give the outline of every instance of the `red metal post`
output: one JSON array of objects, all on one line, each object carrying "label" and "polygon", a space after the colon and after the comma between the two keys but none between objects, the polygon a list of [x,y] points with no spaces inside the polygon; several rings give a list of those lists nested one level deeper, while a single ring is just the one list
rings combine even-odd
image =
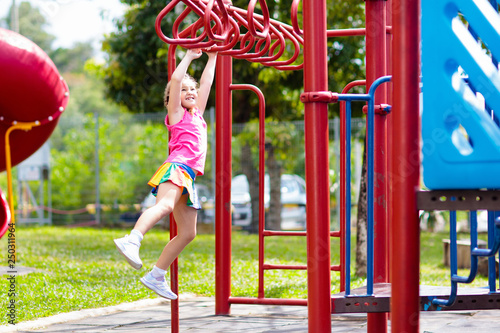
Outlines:
[{"label": "red metal post", "polygon": [[258,298],[265,298],[264,285],[264,256],[265,248],[264,244],[265,214],[265,203],[264,199],[265,193],[264,183],[265,179],[265,98],[261,90],[254,85],[244,84],[230,85],[231,90],[249,90],[254,92],[257,96],[259,100],[259,229],[259,253],[258,294]]},{"label": "red metal post", "polygon": [[[382,283],[387,282],[387,199],[387,155],[386,114],[375,114],[374,121],[374,199],[374,283]],[[366,0],[366,78],[367,92],[374,81],[387,73],[386,62],[386,0]],[[367,317],[368,321],[367,332],[371,333],[387,331],[387,313],[369,313]],[[375,94],[375,105],[386,103],[386,85],[380,85]]]},{"label": "red metal post", "polygon": [[391,225],[392,252],[390,270],[392,287],[391,308],[391,332],[419,332],[419,283],[420,249],[419,224],[416,194],[419,184],[419,169],[420,165],[419,156],[419,66],[420,60],[419,56],[420,26],[419,17],[420,5],[418,0],[394,0],[392,9],[393,15],[393,100],[392,120],[393,124],[392,151],[394,158],[391,159],[392,168],[391,183],[393,195],[393,203]]},{"label": "red metal post", "polygon": [[[179,323],[179,299],[171,301],[171,332],[176,333],[180,331]],[[179,290],[178,279],[178,259],[176,258],[173,262],[170,267],[170,277],[171,289],[174,293],[178,295]],[[178,46],[170,45],[168,51],[168,79],[170,80],[171,76],[175,70],[176,66],[176,58],[175,53]],[[172,213],[169,220],[170,224],[170,239],[174,238],[177,234],[177,226]]]},{"label": "red metal post", "polygon": [[[307,102],[305,106],[305,135],[306,175],[307,219],[308,295],[308,324],[309,332],[331,332],[331,304],[330,239],[329,170],[328,155],[328,114],[327,103],[321,102]],[[304,37],[304,92],[323,91],[328,91],[327,48],[326,23],[326,0],[304,0],[303,7]]]},{"label": "red metal post", "polygon": [[216,205],[215,209],[216,221],[215,231],[216,237],[216,267],[215,286],[216,298],[215,311],[217,315],[226,315],[230,313],[230,306],[229,299],[231,291],[231,185],[232,169],[231,165],[232,157],[231,143],[232,133],[232,96],[230,88],[232,77],[232,58],[229,56],[219,55],[217,60],[216,81],[216,199]]},{"label": "red metal post", "polygon": [[[392,243],[390,230],[393,202],[393,194],[391,184],[392,164],[388,162],[387,167],[387,172],[388,176],[387,183],[387,191],[388,195],[387,200],[387,215],[389,218],[387,222],[387,242],[388,246],[387,251],[388,255],[387,260],[388,264],[387,271],[390,272],[391,255],[392,255],[391,245]],[[392,0],[387,0],[386,9],[386,25],[391,27],[390,32],[388,30],[386,37],[386,46],[387,68],[387,75],[392,75],[392,4]],[[387,138],[393,137],[392,129],[393,129],[392,115],[389,115],[387,119]],[[393,87],[391,83],[387,90],[387,104],[393,105]],[[392,152],[392,141],[389,138],[387,147],[387,156],[394,156]],[[388,281],[390,284],[390,275],[388,272]]]}]

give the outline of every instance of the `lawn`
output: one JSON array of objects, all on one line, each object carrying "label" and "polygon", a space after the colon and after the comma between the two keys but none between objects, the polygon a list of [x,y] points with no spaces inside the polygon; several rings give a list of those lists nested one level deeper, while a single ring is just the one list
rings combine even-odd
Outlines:
[{"label": "lawn", "polygon": [[[156,298],[155,294],[143,287],[137,280],[146,272],[145,268],[139,271],[133,270],[117,252],[112,240],[125,234],[125,230],[113,229],[47,227],[32,227],[20,226],[16,232],[18,261],[15,265],[36,268],[37,272],[16,277],[16,308],[17,322],[25,321],[71,311],[107,306],[149,298]],[[190,244],[180,256],[179,275],[180,293],[190,293],[205,296],[214,296],[214,275],[215,267],[214,250],[215,240],[214,235],[198,235],[194,242]],[[257,264],[258,242],[257,236],[234,231],[232,246],[233,253],[232,270],[232,296],[257,297]],[[442,239],[449,236],[443,233],[422,233],[421,284],[449,286],[449,270],[442,264]],[[265,275],[266,297],[295,298],[306,298],[306,271],[268,271]],[[266,263],[306,264],[306,248],[305,237],[277,237],[266,240]],[[146,268],[152,267],[168,238],[168,232],[154,229],[145,236],[141,250],[141,256]],[[0,292],[2,309],[6,311],[9,300],[7,296],[8,287],[5,275]],[[5,237],[0,240],[0,259],[6,266],[7,242]],[[338,240],[332,240],[332,265],[339,262]],[[339,273],[332,272],[332,292],[338,292]],[[364,284],[365,279],[352,276],[352,289]],[[487,278],[479,277],[473,282],[473,286],[487,286]],[[3,315],[0,324],[7,324],[7,317]],[[458,271],[462,275],[468,275],[467,271]]]}]

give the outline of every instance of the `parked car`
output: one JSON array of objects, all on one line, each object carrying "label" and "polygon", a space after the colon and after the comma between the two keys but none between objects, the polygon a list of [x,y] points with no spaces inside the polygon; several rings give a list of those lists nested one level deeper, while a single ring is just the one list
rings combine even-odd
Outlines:
[{"label": "parked car", "polygon": [[201,205],[202,209],[198,211],[198,223],[215,223],[215,199],[212,194],[209,190],[208,187],[202,184],[195,184],[195,188]]},{"label": "parked car", "polygon": [[[281,226],[283,230],[290,230],[305,229],[306,221],[306,198],[305,183],[304,179],[297,175],[283,174],[281,177],[281,205],[282,203],[281,215],[282,221]],[[239,175],[232,178],[231,195],[232,208],[233,210],[232,215],[233,225],[247,227],[251,224],[252,217],[251,200],[248,181],[246,175]],[[265,192],[264,203],[267,211],[269,208],[270,198],[269,175],[265,174]]]}]

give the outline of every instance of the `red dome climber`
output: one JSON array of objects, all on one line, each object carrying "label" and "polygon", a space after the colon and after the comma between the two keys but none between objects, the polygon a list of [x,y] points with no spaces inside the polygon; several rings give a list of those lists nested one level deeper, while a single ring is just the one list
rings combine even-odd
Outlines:
[{"label": "red dome climber", "polygon": [[69,92],[66,84],[59,74],[57,69],[51,60],[44,51],[30,40],[14,32],[0,28],[0,73],[2,73],[0,81],[0,171],[6,170],[5,151],[5,133],[11,125],[23,122],[37,122],[38,126],[33,127],[30,131],[15,130],[10,135],[10,141],[13,166],[21,162],[38,150],[49,137],[53,131],[60,115],[64,110],[68,101]]}]

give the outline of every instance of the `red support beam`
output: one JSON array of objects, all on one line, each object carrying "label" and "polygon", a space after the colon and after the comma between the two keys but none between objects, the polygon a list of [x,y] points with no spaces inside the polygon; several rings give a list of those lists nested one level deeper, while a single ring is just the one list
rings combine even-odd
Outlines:
[{"label": "red support beam", "polygon": [[[308,332],[331,332],[331,307],[330,244],[329,168],[328,157],[328,104],[321,101],[305,102],[305,140],[306,170],[306,193],[308,205],[307,212],[308,300]],[[304,0],[303,7],[304,37],[304,92],[328,91],[326,16],[326,0]]]},{"label": "red support beam", "polygon": [[393,38],[393,101],[392,120],[393,124],[392,153],[395,158],[391,158],[391,182],[393,197],[392,217],[390,226],[392,254],[390,268],[390,278],[392,286],[391,309],[391,332],[419,332],[419,299],[420,235],[416,193],[419,187],[419,169],[420,165],[419,156],[419,90],[420,60],[419,56],[420,28],[419,16],[420,10],[420,4],[418,0],[392,0]]},{"label": "red support beam", "polygon": [[[387,194],[388,192],[387,205],[388,209],[387,214],[389,218],[387,228],[387,242],[388,246],[387,250],[388,256],[387,261],[388,259],[388,281],[390,284],[390,267],[392,251],[391,246],[392,242],[390,233],[393,202],[393,194],[391,184],[392,164],[388,161],[387,170],[388,177],[387,186]],[[386,38],[387,70],[387,75],[392,75],[392,28],[390,34],[388,31]],[[392,116],[389,116],[387,120],[387,137],[389,138],[387,148],[387,156],[394,156],[392,152],[392,145],[391,138],[393,138],[393,127]],[[386,24],[392,27],[392,0],[387,0],[386,10],[387,12],[386,17],[387,21]],[[392,84],[388,86],[387,93],[387,102],[389,105],[393,105],[393,87]]]},{"label": "red support beam", "polygon": [[216,245],[216,267],[215,286],[216,298],[215,311],[217,315],[226,315],[230,313],[230,306],[229,299],[231,292],[231,206],[232,148],[231,144],[232,134],[232,96],[230,88],[232,79],[232,58],[228,56],[219,55],[217,59],[216,84],[216,199],[215,213],[216,223],[215,227]]},{"label": "red support beam", "polygon": [[258,280],[258,298],[265,298],[264,283],[264,266],[265,246],[264,242],[265,212],[265,202],[264,204],[265,190],[264,186],[265,178],[265,98],[261,90],[257,86],[246,84],[240,84],[236,85],[232,85],[229,87],[233,90],[249,90],[254,92],[257,96],[259,100],[259,177],[259,229],[258,227],[259,241]]},{"label": "red support beam", "polygon": [[[179,299],[171,301],[171,333],[176,333],[180,331],[179,324],[180,326],[179,317]],[[171,289],[174,293],[178,295],[179,291],[178,278],[178,257],[173,262],[170,267],[170,279]],[[168,51],[168,80],[170,81],[171,76],[175,70],[176,66],[176,58],[175,53],[178,46],[170,45]],[[170,224],[170,239],[174,238],[177,234],[177,226],[174,218],[172,213],[169,220]]]},{"label": "red support beam", "polygon": [[[374,283],[384,283],[388,281],[387,258],[387,244],[388,240],[387,223],[388,219],[387,210],[387,115],[382,113],[376,113],[374,119],[374,235]],[[380,77],[386,75],[387,71],[386,42],[386,0],[366,0],[365,10],[366,14],[366,91],[368,91],[373,82]],[[368,313],[367,318],[368,322],[367,333],[382,333],[387,332],[387,313]],[[382,85],[376,90],[374,104],[379,105],[387,103],[387,85]]]}]

